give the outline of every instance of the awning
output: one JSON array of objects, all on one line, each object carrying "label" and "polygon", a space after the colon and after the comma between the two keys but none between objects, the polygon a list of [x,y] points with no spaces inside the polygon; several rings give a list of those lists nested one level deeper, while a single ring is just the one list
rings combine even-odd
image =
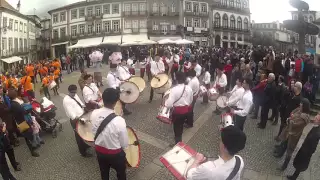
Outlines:
[{"label": "awning", "polygon": [[248,42],[238,41],[237,43],[240,45],[248,45],[248,46],[252,44]]},{"label": "awning", "polygon": [[134,35],[123,35],[122,38],[122,43],[131,43],[133,44],[141,42],[148,41],[148,37],[146,33],[142,33],[144,34]]},{"label": "awning", "polygon": [[1,60],[9,64],[12,63],[17,62],[22,60],[22,58],[17,56],[15,56],[11,57],[2,59]]},{"label": "awning", "polygon": [[73,45],[68,48],[81,48],[92,47],[100,45],[102,42],[102,37],[96,37],[98,38],[94,38],[82,39],[78,40],[78,42],[74,45]]},{"label": "awning", "polygon": [[121,44],[121,35],[117,36],[105,36],[102,43],[100,44],[105,44],[116,45]]},{"label": "awning", "polygon": [[165,36],[155,37],[150,36],[150,40],[157,41],[157,42],[164,39],[169,39],[173,41],[179,40],[182,39],[181,36],[171,36],[173,37],[169,36]]},{"label": "awning", "polygon": [[69,43],[69,41],[65,41],[67,42],[56,43],[51,45],[51,46],[55,46],[62,45]]}]

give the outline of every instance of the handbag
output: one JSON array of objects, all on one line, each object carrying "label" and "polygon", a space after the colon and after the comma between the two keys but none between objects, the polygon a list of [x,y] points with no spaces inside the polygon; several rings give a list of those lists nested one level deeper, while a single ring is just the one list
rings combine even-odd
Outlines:
[{"label": "handbag", "polygon": [[24,121],[18,124],[17,123],[17,127],[20,132],[21,133],[22,133],[28,130],[30,127],[26,120],[24,120]]}]

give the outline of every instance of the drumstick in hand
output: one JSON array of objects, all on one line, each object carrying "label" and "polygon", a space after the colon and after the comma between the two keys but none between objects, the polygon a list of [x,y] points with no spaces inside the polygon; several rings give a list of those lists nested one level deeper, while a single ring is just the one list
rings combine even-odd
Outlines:
[{"label": "drumstick in hand", "polygon": [[131,144],[128,145],[131,145],[136,146],[140,145],[139,141],[135,141]]}]

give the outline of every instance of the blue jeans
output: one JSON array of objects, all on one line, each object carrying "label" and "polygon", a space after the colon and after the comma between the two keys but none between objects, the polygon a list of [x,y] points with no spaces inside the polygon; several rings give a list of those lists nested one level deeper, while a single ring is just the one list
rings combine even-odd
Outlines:
[{"label": "blue jeans", "polygon": [[34,147],[38,147],[36,146],[40,145],[40,143],[42,140],[40,136],[39,137],[39,133],[35,134],[33,134],[33,138],[32,145]]}]

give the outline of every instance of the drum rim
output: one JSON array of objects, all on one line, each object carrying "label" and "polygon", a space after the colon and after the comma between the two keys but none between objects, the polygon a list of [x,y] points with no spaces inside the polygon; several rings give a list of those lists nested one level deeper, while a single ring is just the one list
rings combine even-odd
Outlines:
[{"label": "drum rim", "polygon": [[[138,86],[134,83],[129,81],[127,81],[121,84],[128,83],[134,84],[134,85],[138,90],[139,93],[138,96],[135,101],[129,103],[125,102],[120,99],[121,95],[121,93],[119,99],[119,100],[124,103],[126,104],[130,104],[135,103],[138,99],[140,95],[140,90]],[[121,86],[120,84],[120,88],[121,90]]]},{"label": "drum rim", "polygon": [[218,104],[218,100],[222,98],[222,97],[226,97],[224,98],[228,99],[228,97],[223,95],[221,95],[217,98],[216,102],[217,100],[217,106],[220,108],[226,108],[228,106],[219,106]]},{"label": "drum rim", "polygon": [[[139,156],[138,161],[136,166],[131,166],[128,162],[126,157],[126,159],[128,166],[134,168],[138,168],[140,164],[141,160],[141,148],[140,143],[136,146],[138,146],[138,158]],[[128,126],[126,126],[126,128],[131,130],[137,141],[139,141],[138,137],[136,133],[132,127]]]},{"label": "drum rim", "polygon": [[140,93],[142,93],[146,87],[146,83],[144,79],[141,77],[137,75],[134,75],[127,79],[129,82],[131,82],[130,79],[133,78],[138,78],[143,80],[144,84],[144,88],[142,88],[141,92],[139,86],[138,87]]},{"label": "drum rim", "polygon": [[[167,84],[170,78],[166,73],[160,73],[158,74],[154,77],[152,78],[150,82],[150,86],[155,89],[157,89],[161,88]],[[166,75],[168,78],[166,82],[161,86],[156,88],[151,86],[151,83],[153,79],[157,76],[159,75]]]},{"label": "drum rim", "polygon": [[76,132],[81,138],[81,139],[90,143],[94,142],[94,140],[90,141],[92,140],[87,140],[84,138],[82,138],[84,137],[80,135],[82,134],[78,133],[79,121],[78,119],[76,122]]},{"label": "drum rim", "polygon": [[[122,110],[121,115],[118,115],[115,113],[118,117],[119,116],[123,117],[123,113],[124,115],[123,110],[123,106],[120,99],[119,99],[116,104],[119,102],[120,106],[121,104],[121,108]],[[115,109],[114,111],[116,112]]]}]

